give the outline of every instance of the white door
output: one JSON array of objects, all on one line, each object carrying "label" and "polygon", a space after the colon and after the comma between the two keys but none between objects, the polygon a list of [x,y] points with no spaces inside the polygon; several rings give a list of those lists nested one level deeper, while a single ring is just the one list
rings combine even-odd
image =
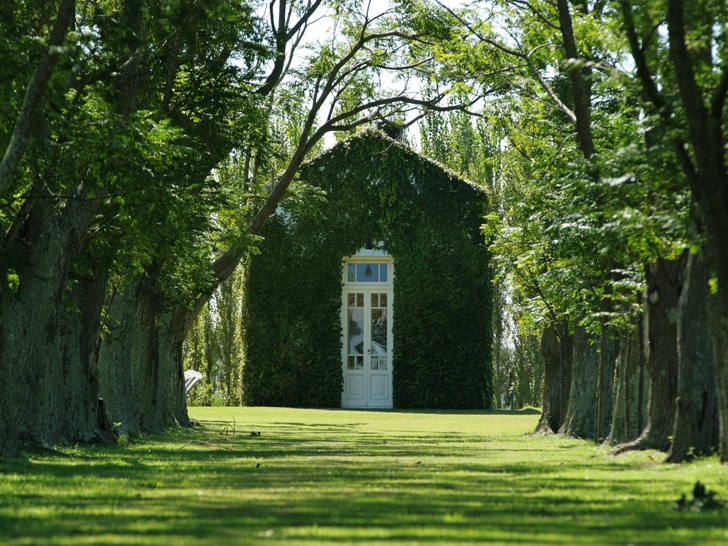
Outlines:
[{"label": "white door", "polygon": [[[344,387],[342,395],[342,407],[369,407],[392,408],[392,387],[391,362],[392,346],[391,323],[392,296],[391,285],[380,281],[376,287],[373,283],[360,283],[352,282],[345,285],[342,312],[344,341],[343,356]],[[372,268],[380,264],[367,263]]]}]

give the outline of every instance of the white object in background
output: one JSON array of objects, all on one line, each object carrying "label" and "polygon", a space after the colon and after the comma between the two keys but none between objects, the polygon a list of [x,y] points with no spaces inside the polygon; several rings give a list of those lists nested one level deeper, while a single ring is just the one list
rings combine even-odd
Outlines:
[{"label": "white object in background", "polygon": [[185,374],[185,382],[186,394],[189,394],[192,389],[202,380],[203,376],[199,371],[193,370],[186,370],[184,376]]}]

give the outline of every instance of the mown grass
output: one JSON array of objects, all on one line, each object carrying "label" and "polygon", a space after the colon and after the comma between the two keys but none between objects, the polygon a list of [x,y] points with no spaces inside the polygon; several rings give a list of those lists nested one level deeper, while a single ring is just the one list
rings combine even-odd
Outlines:
[{"label": "mown grass", "polygon": [[301,410],[270,408],[194,408],[189,412],[205,426],[135,440],[128,446],[88,446],[29,452],[18,459],[0,461],[0,544],[359,544],[581,544],[728,545],[728,509],[710,512],[681,512],[671,509],[672,503],[698,480],[728,497],[728,469],[712,458],[683,465],[665,465],[659,452],[639,452],[616,458],[591,443],[557,437],[536,437],[531,435],[539,416],[534,412],[390,412]]}]

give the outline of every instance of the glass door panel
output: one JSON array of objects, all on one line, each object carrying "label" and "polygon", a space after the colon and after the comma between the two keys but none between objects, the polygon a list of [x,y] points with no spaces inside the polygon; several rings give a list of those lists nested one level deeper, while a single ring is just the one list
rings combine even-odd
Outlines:
[{"label": "glass door panel", "polygon": [[388,342],[388,334],[387,293],[377,293],[370,294],[371,305],[370,308],[370,333],[371,337],[370,342],[370,370],[387,370]]},{"label": "glass door panel", "polygon": [[[393,274],[391,263],[384,263],[373,260],[359,260],[345,264],[343,277],[344,289],[342,316],[343,343],[342,349],[344,382],[342,396],[342,407],[372,407],[387,408],[392,407],[392,383],[391,354],[392,348],[391,317],[392,289],[390,284]],[[363,282],[365,286],[357,286]]]},{"label": "glass door panel", "polygon": [[347,309],[347,370],[364,370],[364,364],[365,324],[364,315],[365,311],[364,306],[364,292],[360,293],[350,293],[347,297],[348,304]]}]

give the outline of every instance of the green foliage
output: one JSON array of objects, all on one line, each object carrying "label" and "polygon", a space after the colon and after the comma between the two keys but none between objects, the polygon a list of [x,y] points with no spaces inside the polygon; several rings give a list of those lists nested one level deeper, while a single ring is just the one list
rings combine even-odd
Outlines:
[{"label": "green foliage", "polygon": [[340,405],[342,382],[341,339],[342,257],[354,254],[369,241],[380,241],[395,260],[393,330],[395,344],[392,369],[394,404],[398,407],[490,407],[492,402],[490,310],[491,298],[486,252],[479,231],[486,200],[483,193],[410,150],[376,133],[364,132],[341,143],[303,167],[295,192],[283,203],[285,211],[266,226],[260,256],[251,259],[246,279],[244,402],[251,405],[336,406]]},{"label": "green foliage", "polygon": [[527,406],[540,407],[543,401],[544,364],[540,349],[539,337],[531,335],[525,335],[514,332],[513,345],[503,347],[500,361],[501,367],[499,375],[501,382],[499,391],[502,395],[506,408],[515,409],[520,409]]},{"label": "green foliage", "polygon": [[236,274],[219,285],[203,310],[198,315],[185,341],[183,348],[183,368],[200,371],[203,375],[203,380],[197,384],[188,396],[188,404],[199,406],[225,406],[240,405],[240,367],[242,360],[242,322],[241,313],[243,302],[242,275]]},{"label": "green foliage", "polygon": [[[509,293],[509,312],[516,317],[520,334],[538,333],[546,324],[567,325],[582,322],[595,334],[607,321],[617,328],[628,328],[633,316],[640,313],[639,295],[644,283],[643,263],[681,253],[687,241],[689,196],[675,159],[673,147],[659,139],[650,116],[640,107],[641,90],[631,75],[623,69],[628,50],[615,7],[606,3],[570,4],[579,59],[571,63],[566,57],[556,3],[537,0],[525,4],[507,0],[471,5],[460,13],[470,25],[460,25],[463,37],[440,46],[452,56],[442,59],[451,64],[474,58],[476,50],[493,59],[474,65],[470,75],[497,91],[482,105],[480,123],[488,128],[491,156],[483,155],[482,137],[474,138],[472,128],[456,119],[432,120],[425,127],[423,142],[432,156],[472,172],[475,166],[490,166],[492,174],[489,184],[493,206],[484,229],[491,245],[497,277]],[[568,71],[577,64],[586,82],[591,136],[596,152],[586,160],[577,138],[574,123],[564,110],[576,108]],[[430,137],[444,132],[463,136],[446,140]],[[503,72],[494,76],[492,69],[498,58]]]},{"label": "green foliage", "polygon": [[120,448],[128,448],[130,444],[129,436],[127,434],[121,433],[116,440],[117,444]]},{"label": "green foliage", "polygon": [[[211,219],[216,209],[237,207],[239,202],[220,190],[210,170],[236,146],[255,141],[261,116],[260,99],[254,92],[255,79],[268,54],[253,4],[236,0],[137,2],[104,1],[77,3],[74,28],[47,92],[47,105],[38,115],[38,126],[13,187],[13,199],[0,201],[0,227],[21,233],[22,209],[42,198],[49,218],[62,215],[66,197],[97,200],[98,207],[88,228],[88,243],[72,267],[78,275],[95,268],[109,272],[113,284],[122,284],[138,274],[152,274],[167,289],[168,303],[187,302],[202,292],[209,292],[212,281],[209,275]],[[0,107],[0,144],[5,147],[21,98],[55,10],[55,3],[12,2],[0,10],[0,30],[12,60],[0,67],[0,98],[9,97]],[[242,236],[232,229],[226,237],[237,242]]]},{"label": "green foliage", "polygon": [[342,384],[340,350],[340,298],[332,297],[331,286],[338,286],[341,269],[331,266],[330,260],[299,244],[289,247],[286,243],[285,227],[278,222],[271,222],[266,228],[260,256],[251,259],[250,272],[245,284],[246,304],[244,315],[245,351],[243,369],[243,402],[249,405],[262,405],[330,407],[339,405]]}]

